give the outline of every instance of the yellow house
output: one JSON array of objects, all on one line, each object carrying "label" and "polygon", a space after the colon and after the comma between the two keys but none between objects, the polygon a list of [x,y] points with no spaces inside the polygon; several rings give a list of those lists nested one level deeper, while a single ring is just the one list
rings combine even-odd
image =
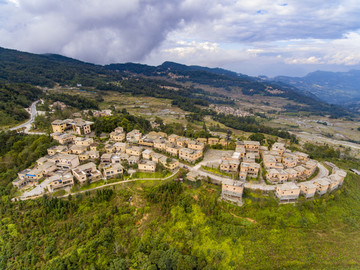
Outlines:
[{"label": "yellow house", "polygon": [[53,132],[63,133],[67,128],[67,123],[65,121],[61,120],[56,120],[51,123]]},{"label": "yellow house", "polygon": [[173,156],[177,156],[179,154],[179,150],[183,147],[181,147],[175,144],[169,143],[167,144],[166,145],[166,152]]},{"label": "yellow house", "polygon": [[93,162],[89,162],[89,163],[84,164],[77,167],[72,170],[72,172],[75,178],[82,184],[86,183],[86,181],[94,182],[99,180],[102,179],[102,175],[100,171],[98,170],[97,170],[96,166]]},{"label": "yellow house", "polygon": [[195,163],[196,161],[202,157],[202,151],[190,149],[188,148],[181,148],[179,151],[179,158],[187,161],[191,163]]},{"label": "yellow house", "polygon": [[199,150],[203,151],[204,147],[204,144],[200,142],[194,140],[190,140],[189,142],[188,140],[187,147],[190,149]]},{"label": "yellow house", "polygon": [[103,167],[103,175],[105,179],[113,178],[118,176],[122,174],[123,174],[123,167],[122,165],[118,163],[113,163],[115,164],[108,164]]},{"label": "yellow house", "polygon": [[215,145],[219,143],[219,138],[211,137],[213,138],[208,138],[208,144],[211,145]]},{"label": "yellow house", "polygon": [[159,160],[162,165],[166,168],[170,170],[175,170],[179,165],[179,161],[175,159],[170,159],[165,156],[164,156],[159,159]]},{"label": "yellow house", "polygon": [[73,186],[74,184],[74,180],[73,176],[69,171],[68,173],[60,174],[56,174],[46,179],[47,185],[47,187],[50,192],[54,192],[65,188],[69,188]]},{"label": "yellow house", "polygon": [[230,180],[224,179],[222,182],[222,191],[221,196],[223,199],[231,201],[236,203],[239,205],[243,204],[242,203],[242,193],[243,195],[244,186],[243,182],[238,181],[234,180]]},{"label": "yellow house", "polygon": [[312,182],[317,186],[317,193],[320,195],[322,195],[326,193],[330,185],[330,181],[328,179],[324,178],[319,178],[321,179],[317,179]]},{"label": "yellow house", "polygon": [[242,162],[240,167],[240,171],[242,172],[246,172],[250,177],[256,178],[258,175],[260,168],[260,164],[256,163],[250,163]]},{"label": "yellow house", "polygon": [[148,160],[140,160],[138,164],[138,169],[139,171],[150,172],[155,172],[156,168],[156,162]]},{"label": "yellow house", "polygon": [[279,185],[277,185],[275,189],[275,194],[280,200],[281,201],[287,201],[294,200],[298,199],[300,193],[300,189],[295,183],[291,182],[289,182]]},{"label": "yellow house", "polygon": [[196,141],[200,143],[207,144],[207,138],[197,138]]},{"label": "yellow house", "polygon": [[221,171],[230,172],[238,172],[239,166],[240,165],[240,161],[236,160],[222,160],[222,163],[220,165],[220,169]]},{"label": "yellow house", "polygon": [[110,139],[114,141],[120,142],[124,140],[125,140],[126,136],[126,133],[124,132],[118,132],[114,131],[110,133]]},{"label": "yellow house", "polygon": [[155,140],[154,141],[154,148],[160,150],[166,150],[166,146],[168,142],[168,141],[164,139],[157,139]]},{"label": "yellow house", "polygon": [[127,147],[126,152],[127,154],[137,156],[141,156],[142,150],[143,148],[141,147],[133,146],[128,148]]},{"label": "yellow house", "polygon": [[301,194],[302,194],[307,198],[309,198],[314,197],[314,196],[316,192],[317,186],[311,182],[309,181],[307,182],[303,182],[298,184],[298,185],[300,188]]}]

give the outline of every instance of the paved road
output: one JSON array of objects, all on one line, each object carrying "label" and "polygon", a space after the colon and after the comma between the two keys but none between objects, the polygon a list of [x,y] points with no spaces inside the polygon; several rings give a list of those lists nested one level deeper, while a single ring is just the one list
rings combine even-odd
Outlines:
[{"label": "paved road", "polygon": [[312,181],[314,180],[318,180],[316,179],[327,177],[329,174],[329,172],[322,164],[318,163],[319,172],[318,172],[317,176],[315,176],[312,180]]},{"label": "paved road", "polygon": [[[121,181],[112,183],[106,184],[96,187],[89,189],[84,190],[57,197],[60,198],[64,198],[69,196],[69,195],[73,196],[80,193],[86,193],[84,192],[100,189],[107,187],[125,183],[139,181],[162,181],[167,180],[175,176],[179,171],[179,169],[175,171],[169,176],[165,178],[140,178],[128,180]],[[13,200],[17,199],[24,200],[33,199],[41,197],[44,193],[44,189],[48,183],[45,183],[45,181],[38,185],[32,190],[27,192],[20,196],[21,197],[13,198]]]},{"label": "paved road", "polygon": [[15,127],[8,129],[11,130],[17,130],[23,128],[25,128],[24,133],[31,134],[35,134],[42,135],[46,133],[38,132],[31,132],[29,131],[31,128],[37,114],[36,106],[40,101],[41,100],[36,100],[38,101],[33,102],[30,107],[26,109],[30,114],[30,119],[26,122],[22,124]]}]

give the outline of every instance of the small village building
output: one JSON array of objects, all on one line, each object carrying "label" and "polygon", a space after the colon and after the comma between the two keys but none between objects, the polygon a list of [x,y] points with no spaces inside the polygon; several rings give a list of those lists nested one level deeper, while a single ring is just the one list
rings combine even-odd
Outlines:
[{"label": "small village building", "polygon": [[91,160],[89,159],[94,160],[99,158],[99,151],[85,151],[79,155],[79,160],[82,161],[89,160]]},{"label": "small village building", "polygon": [[179,152],[179,151],[182,147],[172,143],[168,143],[167,145],[166,143],[166,152],[171,155],[174,156],[178,156]]},{"label": "small village building", "polygon": [[101,163],[106,164],[112,163],[111,162],[113,154],[109,153],[105,153],[103,154],[102,154],[100,159],[101,161]]},{"label": "small village building", "polygon": [[142,147],[134,146],[130,146],[132,147],[128,147],[126,150],[126,153],[130,155],[139,156],[141,156],[143,148]]},{"label": "small village building", "polygon": [[208,144],[211,145],[215,145],[219,143],[219,138],[213,137],[212,138],[208,138]]},{"label": "small village building", "polygon": [[172,143],[176,143],[177,139],[181,136],[179,136],[175,134],[170,134],[172,135],[168,136],[168,141]]},{"label": "small village building", "polygon": [[151,154],[152,161],[157,162],[155,163],[159,163],[161,158],[165,156],[164,155],[154,152]]},{"label": "small village building", "polygon": [[122,131],[116,131],[116,130],[110,133],[110,139],[116,142],[121,142],[126,139],[126,134],[122,128],[121,127]]},{"label": "small village building", "polygon": [[154,148],[159,150],[162,151],[166,150],[166,146],[168,142],[166,139],[157,139],[155,140],[154,141]]},{"label": "small village building", "polygon": [[53,146],[47,149],[48,154],[51,155],[55,155],[57,153],[67,153],[68,155],[68,147],[64,145],[56,145],[54,146]]},{"label": "small village building", "polygon": [[138,164],[138,169],[139,171],[148,172],[155,172],[156,168],[156,163],[155,161],[147,160],[140,160]]},{"label": "small village building", "polygon": [[123,174],[123,167],[121,164],[117,163],[110,163],[112,164],[108,164],[103,167],[103,175],[105,179],[114,178],[118,176]]},{"label": "small village building", "polygon": [[151,159],[151,155],[154,151],[150,149],[145,149],[142,153],[142,157],[143,159],[147,159],[149,160]]},{"label": "small village building", "polygon": [[37,165],[37,169],[41,170],[44,176],[47,176],[53,172],[57,170],[58,170],[58,168],[55,163],[51,162],[52,161],[49,161],[45,162],[45,163],[38,166]]},{"label": "small village building", "polygon": [[288,168],[284,170],[288,175],[288,179],[291,180],[296,180],[297,178],[297,176],[298,172],[292,168]]},{"label": "small village building", "polygon": [[203,150],[205,146],[203,143],[193,140],[190,140],[189,142],[188,140],[187,147],[190,149],[198,150],[203,151]]},{"label": "small village building", "polygon": [[277,185],[275,189],[275,194],[279,199],[280,201],[284,201],[297,200],[299,196],[300,192],[300,188],[294,183],[292,182],[288,182],[280,185]]},{"label": "small village building", "polygon": [[243,159],[244,162],[251,163],[255,163],[256,157],[256,155],[255,154],[250,152],[251,153],[246,153],[245,157]]},{"label": "small village building", "polygon": [[260,164],[256,163],[250,163],[242,162],[240,168],[240,172],[246,172],[248,176],[252,178],[256,178],[258,175],[260,168]]},{"label": "small village building", "polygon": [[128,162],[130,165],[137,164],[140,159],[140,156],[136,156],[132,155],[133,156],[129,156],[128,161]]},{"label": "small village building", "polygon": [[263,158],[263,162],[266,169],[268,169],[275,168],[276,166],[276,160],[274,156],[272,155],[264,154]]},{"label": "small village building", "polygon": [[77,155],[67,154],[60,153],[56,153],[56,154],[48,158],[50,159],[47,159],[51,162],[55,163],[58,168],[63,169],[70,169],[74,168],[80,164],[79,159]]},{"label": "small village building", "polygon": [[306,170],[303,166],[299,165],[301,166],[297,166],[293,169],[296,171],[297,171],[297,178],[305,178],[305,170]]},{"label": "small village building", "polygon": [[160,162],[166,169],[173,170],[177,169],[179,165],[179,161],[176,159],[169,158],[165,156],[164,156],[159,159]]},{"label": "small village building", "polygon": [[220,165],[220,169],[221,171],[230,172],[238,172],[239,168],[240,162],[239,160],[222,160],[222,163]]},{"label": "small village building", "polygon": [[300,188],[301,194],[308,198],[314,197],[315,194],[317,189],[317,186],[313,183],[309,181],[307,182],[303,182],[298,184],[298,185]]},{"label": "small village building", "polygon": [[79,155],[85,151],[87,151],[88,147],[89,146],[81,145],[73,145],[71,146],[70,146],[69,150],[70,154],[74,154]]},{"label": "small village building", "polygon": [[179,158],[189,162],[191,163],[195,163],[196,161],[202,157],[202,151],[185,148],[181,148],[179,151]]},{"label": "small village building", "polygon": [[89,147],[90,145],[94,143],[94,140],[91,138],[76,137],[74,140],[74,144],[77,145],[81,146],[85,146]]},{"label": "small village building", "polygon": [[317,186],[317,192],[320,196],[321,195],[325,194],[328,190],[330,185],[330,181],[328,179],[324,178],[319,178],[321,179],[317,179],[312,182]]},{"label": "small village building", "polygon": [[96,151],[98,147],[98,143],[95,142],[93,143],[89,146],[90,151]]},{"label": "small village building", "polygon": [[309,160],[309,158],[308,154],[307,154],[300,152],[296,151],[292,153],[297,156],[299,160],[299,161],[303,161],[305,162]]},{"label": "small village building", "polygon": [[274,151],[278,152],[277,153],[277,155],[282,156],[285,150],[286,150],[285,145],[284,143],[275,142],[272,146],[271,150]]},{"label": "small village building", "polygon": [[129,147],[127,143],[120,142],[116,142],[113,146],[115,150],[115,152],[126,152],[126,149]]},{"label": "small village building", "polygon": [[91,125],[95,124],[94,123],[89,121],[86,121],[80,118],[74,118],[76,119],[56,120],[52,122],[52,126],[53,132],[59,132],[61,133],[67,131],[65,130],[70,130],[74,132],[79,135],[85,135],[91,133]]},{"label": "small village building", "polygon": [[186,147],[188,143],[190,140],[190,139],[183,137],[178,137],[176,140],[176,145],[180,146],[181,147]]},{"label": "small village building", "polygon": [[222,182],[222,187],[221,198],[230,201],[237,203],[238,205],[242,205],[242,198],[244,187],[244,183],[236,180],[230,180],[224,179]]},{"label": "small village building", "polygon": [[89,163],[84,164],[77,167],[72,170],[72,172],[74,176],[79,182],[81,185],[86,183],[87,181],[92,182],[98,181],[98,180],[102,179],[102,175],[100,171],[98,170],[97,170],[96,166],[93,162],[89,162]]},{"label": "small village building", "polygon": [[332,191],[337,188],[341,185],[341,182],[342,180],[340,176],[336,174],[333,174],[329,176],[326,178],[330,181],[329,190],[330,191]]},{"label": "small village building", "polygon": [[207,138],[197,138],[196,141],[200,143],[203,143],[204,145],[207,144]]},{"label": "small village building", "polygon": [[136,130],[132,130],[131,132],[127,133],[126,138],[127,141],[129,142],[136,143],[141,139],[142,135],[142,133],[138,130],[134,129]]},{"label": "small village building", "polygon": [[60,133],[56,132],[51,134],[52,138],[61,144],[67,144],[72,143],[75,139],[76,138],[73,134],[65,133]]},{"label": "small village building", "polygon": [[74,184],[74,179],[73,175],[69,172],[65,172],[67,173],[63,173],[55,174],[51,176],[45,180],[47,182],[47,186],[46,186],[50,193],[55,192],[59,190],[67,188],[71,188]]}]

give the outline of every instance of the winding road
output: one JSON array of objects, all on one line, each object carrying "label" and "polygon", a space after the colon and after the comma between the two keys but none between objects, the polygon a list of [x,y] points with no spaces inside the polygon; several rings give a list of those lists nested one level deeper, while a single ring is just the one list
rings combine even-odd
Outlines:
[{"label": "winding road", "polygon": [[42,135],[46,133],[38,132],[30,132],[30,130],[34,121],[36,116],[37,116],[37,111],[36,106],[40,101],[41,100],[36,100],[38,101],[33,102],[30,107],[26,109],[30,114],[30,119],[26,122],[15,127],[8,129],[11,130],[18,130],[24,128],[24,133],[35,135]]}]

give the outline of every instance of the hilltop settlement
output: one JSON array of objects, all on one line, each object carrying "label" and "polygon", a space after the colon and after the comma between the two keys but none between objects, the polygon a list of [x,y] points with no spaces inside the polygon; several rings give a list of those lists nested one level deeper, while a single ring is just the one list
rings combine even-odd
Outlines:
[{"label": "hilltop settlement", "polygon": [[308,155],[304,153],[287,149],[285,143],[275,142],[269,150],[267,146],[263,146],[257,141],[236,141],[235,151],[216,151],[208,148],[215,145],[227,146],[229,142],[224,138],[213,137],[192,139],[173,134],[169,135],[163,132],[151,132],[146,135],[135,129],[127,133],[119,126],[102,140],[97,139],[92,131],[93,122],[87,121],[80,118],[57,120],[52,122],[52,137],[59,144],[47,149],[47,155],[37,160],[35,166],[26,169],[18,173],[18,177],[12,184],[19,189],[21,194],[18,198],[23,199],[35,198],[46,193],[52,193],[63,189],[70,191],[76,181],[81,186],[102,180],[115,179],[124,180],[124,175],[129,176],[137,172],[154,173],[160,170],[166,170],[174,174],[181,168],[189,169],[186,178],[191,181],[195,181],[203,179],[222,185],[222,191],[221,198],[242,205],[242,195],[245,188],[262,190],[266,192],[273,191],[280,202],[287,202],[296,201],[300,195],[308,199],[313,197],[317,194],[322,195],[335,189],[342,185],[346,175],[345,171],[334,166],[330,176],[327,169],[317,161],[310,159]]}]

